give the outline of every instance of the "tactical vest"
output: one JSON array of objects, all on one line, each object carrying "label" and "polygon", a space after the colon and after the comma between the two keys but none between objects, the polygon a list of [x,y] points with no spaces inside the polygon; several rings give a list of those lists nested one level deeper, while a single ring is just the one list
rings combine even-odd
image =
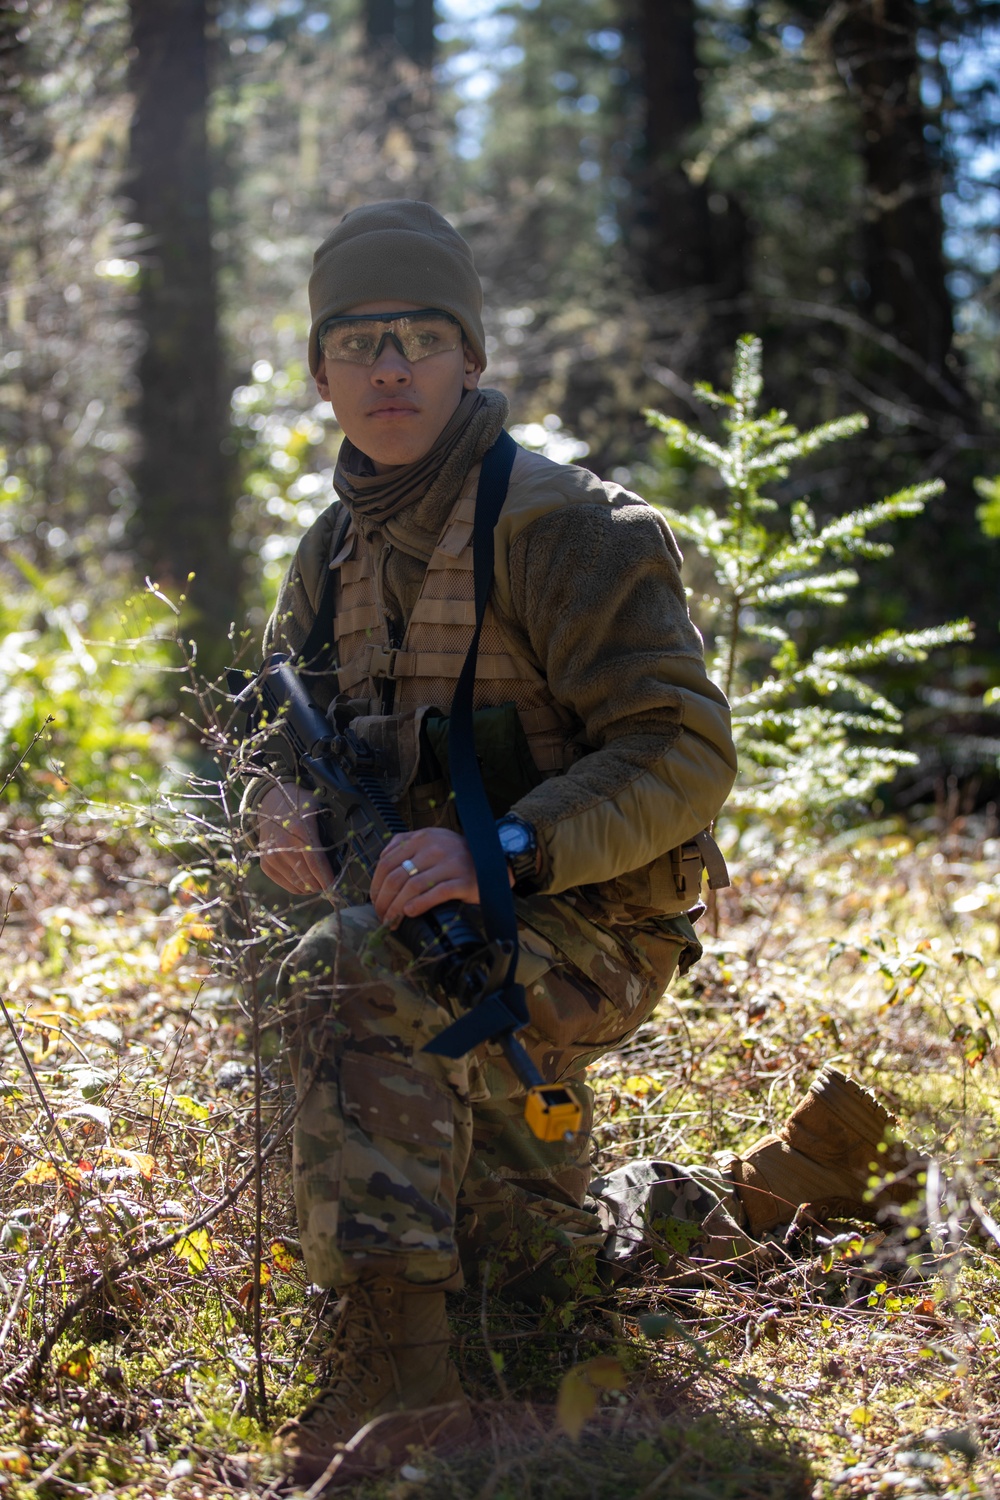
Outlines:
[{"label": "tactical vest", "polygon": [[[384,684],[394,683],[391,714],[405,716],[431,704],[447,714],[474,630],[473,524],[480,465],[470,472],[439,537],[399,647],[392,646],[387,619],[379,603],[371,553],[351,523],[329,567],[337,574],[333,632],[338,661],[337,676],[340,697],[352,700],[363,715],[385,715]],[[543,674],[531,662],[515,654],[488,602],[479,648],[473,706],[475,710],[514,703],[535,764],[543,776],[561,774],[586,751],[577,738],[583,727],[575,715],[554,700]],[[703,867],[713,888],[730,884],[722,854],[707,830],[637,871],[589,889],[611,920],[634,920],[640,913],[681,913],[699,900]],[[414,827],[455,817],[451,808],[442,808],[437,788],[415,788],[405,806]],[[401,772],[399,790],[411,791],[416,744],[409,755],[411,773]],[[401,747],[397,744],[389,758],[399,764]]]},{"label": "tactical vest", "polygon": [[[340,574],[333,628],[338,660],[338,683],[341,694],[368,704],[369,714],[382,712],[384,682],[395,683],[392,711],[401,715],[430,704],[447,714],[470,643],[475,623],[472,536],[479,467],[474,466],[446,522],[426,568],[422,586],[399,647],[391,646],[386,618],[379,604],[370,552],[351,525],[330,566]],[[512,654],[510,643],[501,632],[492,605],[488,603],[477,661],[474,709],[514,703],[536,766],[545,775],[564,771],[576,756],[570,742],[582,726],[572,713],[556,703],[541,672],[527,660]]]}]

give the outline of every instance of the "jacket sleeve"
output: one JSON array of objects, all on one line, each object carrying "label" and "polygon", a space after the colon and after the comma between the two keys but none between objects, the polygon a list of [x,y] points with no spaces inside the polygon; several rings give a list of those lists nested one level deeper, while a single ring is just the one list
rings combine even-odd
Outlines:
[{"label": "jacket sleeve", "polygon": [[549,779],[518,802],[513,810],[536,827],[542,853],[541,890],[547,893],[609,880],[645,865],[708,826],[719,811],[735,779],[736,761],[727,702],[705,671],[700,638],[690,619],[680,576],[680,554],[666,524],[648,504],[626,496],[626,503],[564,506],[533,522],[515,538],[510,551],[511,618],[503,623],[542,665],[553,696],[581,720],[584,755],[563,776]]}]

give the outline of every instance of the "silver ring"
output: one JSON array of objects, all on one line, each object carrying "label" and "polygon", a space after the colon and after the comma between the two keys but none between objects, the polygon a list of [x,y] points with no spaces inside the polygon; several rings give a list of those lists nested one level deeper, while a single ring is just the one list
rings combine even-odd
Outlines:
[{"label": "silver ring", "polygon": [[411,859],[407,858],[401,862],[401,868],[411,877],[416,875],[420,872]]}]

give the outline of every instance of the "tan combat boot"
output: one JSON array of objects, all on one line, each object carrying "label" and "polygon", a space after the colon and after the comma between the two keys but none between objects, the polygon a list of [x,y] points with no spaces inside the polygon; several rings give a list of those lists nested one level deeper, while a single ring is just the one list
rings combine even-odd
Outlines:
[{"label": "tan combat boot", "polygon": [[[799,1206],[804,1204],[818,1218],[839,1216],[869,1218],[890,1204],[910,1201],[916,1188],[914,1173],[920,1163],[914,1151],[898,1141],[898,1122],[868,1091],[835,1069],[824,1067],[778,1134],[766,1136],[727,1167],[746,1214],[748,1230],[756,1239],[778,1224],[790,1222]],[[871,1177],[890,1178],[909,1170],[909,1180],[890,1181],[865,1201]]]},{"label": "tan combat boot", "polygon": [[381,1277],[358,1282],[347,1289],[335,1339],[332,1378],[296,1419],[285,1422],[277,1433],[289,1477],[297,1484],[311,1484],[327,1473],[331,1485],[352,1483],[406,1460],[408,1448],[434,1446],[445,1438],[459,1441],[472,1426],[470,1409],[449,1354],[450,1339],[444,1293]]}]

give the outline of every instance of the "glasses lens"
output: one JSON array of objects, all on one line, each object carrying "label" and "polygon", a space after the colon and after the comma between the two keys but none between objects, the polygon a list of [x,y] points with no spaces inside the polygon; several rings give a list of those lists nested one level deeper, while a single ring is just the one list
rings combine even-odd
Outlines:
[{"label": "glasses lens", "polygon": [[408,361],[414,362],[438,353],[454,350],[461,345],[461,328],[448,314],[431,311],[375,319],[366,317],[337,319],[327,325],[320,336],[321,347],[326,358],[370,365],[374,363],[386,338],[392,338]]},{"label": "glasses lens", "polygon": [[456,349],[461,344],[461,329],[455,321],[443,314],[431,313],[400,319],[395,328],[407,360],[415,361],[437,353]]},{"label": "glasses lens", "polygon": [[321,335],[320,344],[326,358],[365,364],[373,364],[382,332],[372,323],[350,320],[345,320],[328,326]]}]

